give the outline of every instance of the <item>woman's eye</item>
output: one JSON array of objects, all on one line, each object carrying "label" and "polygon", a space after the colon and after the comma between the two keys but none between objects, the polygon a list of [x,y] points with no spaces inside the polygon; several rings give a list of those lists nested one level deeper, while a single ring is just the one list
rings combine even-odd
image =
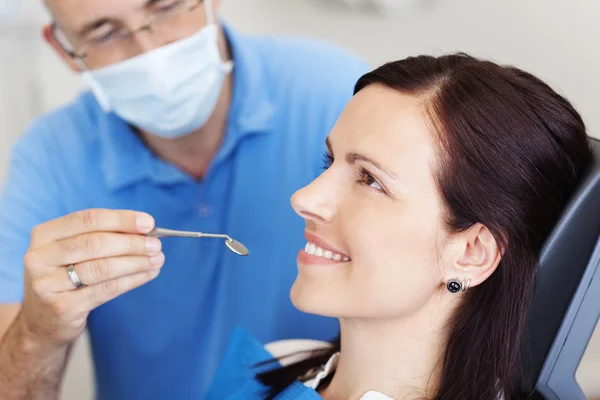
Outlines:
[{"label": "woman's eye", "polygon": [[380,192],[384,192],[384,190],[380,184],[377,181],[366,169],[362,168],[359,171],[359,178],[358,182],[364,185],[372,188]]},{"label": "woman's eye", "polygon": [[326,170],[332,166],[334,160],[332,156],[329,152],[325,152],[323,156],[323,169]]}]

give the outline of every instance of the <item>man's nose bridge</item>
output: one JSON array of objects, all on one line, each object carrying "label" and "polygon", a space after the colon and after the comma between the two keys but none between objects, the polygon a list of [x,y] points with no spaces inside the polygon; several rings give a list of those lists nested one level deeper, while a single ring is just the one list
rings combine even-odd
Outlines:
[{"label": "man's nose bridge", "polygon": [[154,33],[154,31],[151,24],[149,23],[142,26],[138,29],[138,33],[140,32],[147,31],[152,34]]},{"label": "man's nose bridge", "polygon": [[148,52],[153,50],[162,46],[162,43],[156,43],[160,38],[156,33],[151,24],[152,23],[146,23],[134,31],[131,38],[142,53]]}]

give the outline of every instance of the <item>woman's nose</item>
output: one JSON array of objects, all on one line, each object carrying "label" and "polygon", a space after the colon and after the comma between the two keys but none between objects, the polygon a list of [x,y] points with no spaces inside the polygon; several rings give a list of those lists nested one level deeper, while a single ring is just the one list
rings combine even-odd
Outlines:
[{"label": "woman's nose", "polygon": [[341,197],[336,195],[336,191],[327,171],[308,185],[296,192],[291,199],[292,206],[297,214],[306,220],[310,220],[319,223],[329,223],[333,221],[337,213],[338,203]]}]

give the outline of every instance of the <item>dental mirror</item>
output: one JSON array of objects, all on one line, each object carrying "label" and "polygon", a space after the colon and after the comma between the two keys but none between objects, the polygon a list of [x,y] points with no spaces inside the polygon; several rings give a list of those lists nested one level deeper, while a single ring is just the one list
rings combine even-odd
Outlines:
[{"label": "dental mirror", "polygon": [[228,247],[230,251],[241,256],[248,256],[249,254],[249,250],[241,243],[237,241],[230,238],[228,238],[225,242],[226,246]]},{"label": "dental mirror", "polygon": [[176,237],[199,238],[216,238],[225,239],[225,246],[232,252],[241,256],[249,256],[249,250],[243,244],[224,234],[211,234],[199,232],[183,231],[173,230],[161,228],[155,228],[154,230],[147,234],[148,236],[159,237]]}]

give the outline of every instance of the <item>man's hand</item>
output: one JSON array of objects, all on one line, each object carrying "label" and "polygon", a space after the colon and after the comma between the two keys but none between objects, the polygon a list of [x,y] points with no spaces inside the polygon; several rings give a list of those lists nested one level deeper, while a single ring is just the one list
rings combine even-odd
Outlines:
[{"label": "man's hand", "polygon": [[[59,345],[69,344],[79,337],[85,328],[87,318],[91,310],[115,298],[156,278],[164,262],[164,255],[161,251],[160,239],[144,236],[154,228],[154,219],[147,214],[130,211],[119,211],[99,209],[92,209],[74,213],[38,226],[32,231],[30,247],[25,257],[25,293],[22,312],[19,318],[28,335],[42,342],[49,342]],[[77,289],[67,273],[67,268],[72,265],[84,286]]]}]

